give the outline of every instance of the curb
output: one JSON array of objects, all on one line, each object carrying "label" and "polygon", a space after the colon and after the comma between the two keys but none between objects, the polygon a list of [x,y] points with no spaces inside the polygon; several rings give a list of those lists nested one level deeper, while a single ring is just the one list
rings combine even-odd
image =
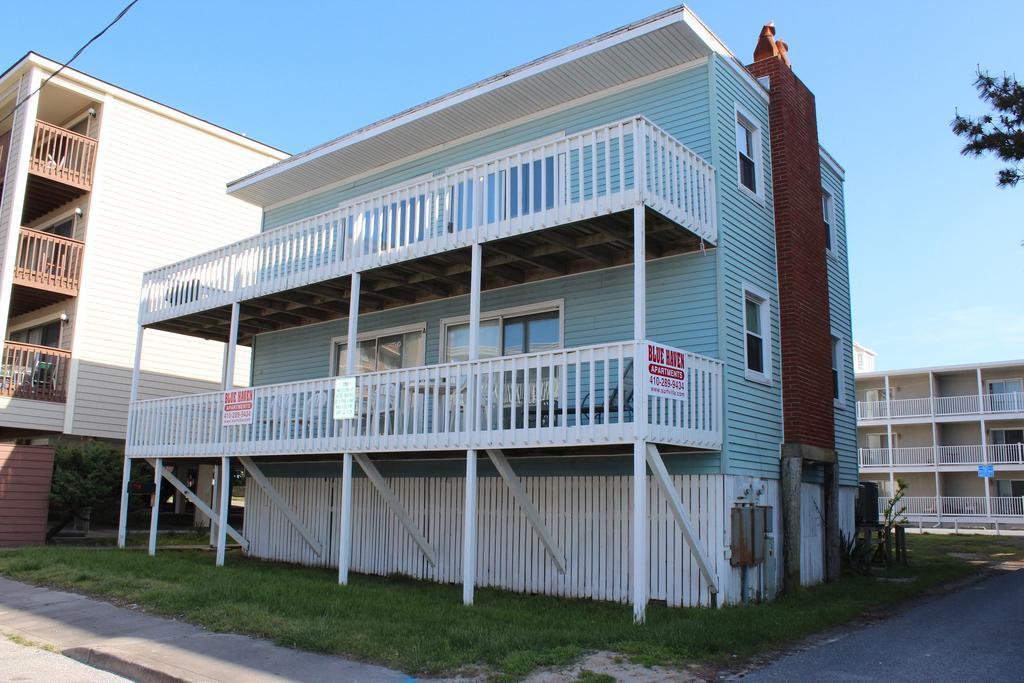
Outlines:
[{"label": "curb", "polygon": [[183,678],[146,665],[120,655],[90,647],[76,647],[63,650],[60,654],[92,667],[127,678],[138,683],[190,683],[191,679]]}]

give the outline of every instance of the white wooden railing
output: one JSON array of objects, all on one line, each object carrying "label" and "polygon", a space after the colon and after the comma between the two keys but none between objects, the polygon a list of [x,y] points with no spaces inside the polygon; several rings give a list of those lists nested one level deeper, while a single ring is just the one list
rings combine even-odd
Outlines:
[{"label": "white wooden railing", "polygon": [[[938,518],[941,509],[941,516],[956,517],[1024,517],[1024,498],[1015,496],[1011,497],[993,496],[988,499],[988,508],[985,496],[949,497],[923,496],[919,497],[904,497],[896,508],[900,509],[905,508],[904,515],[909,518]],[[885,497],[879,497],[878,501],[880,516],[889,499]]]},{"label": "white wooden railing", "polygon": [[938,464],[952,466],[986,464],[1015,464],[1024,465],[1024,444],[990,444],[986,446],[978,445],[953,445],[914,447],[900,447],[892,449],[882,448],[859,448],[859,459],[861,467],[915,465],[934,465],[936,451],[938,455]]},{"label": "white wooden railing", "polygon": [[717,243],[714,169],[701,158],[648,120],[638,117],[597,128],[523,145],[493,156],[469,162],[454,171],[394,186],[343,203],[337,208],[144,274],[140,322],[147,324],[362,271],[376,267],[623,210],[641,201],[709,242]]},{"label": "white wooden railing", "polygon": [[968,415],[981,413],[1024,413],[1024,393],[1010,392],[1011,393],[953,396],[927,398],[894,399],[887,401],[859,401],[857,405],[857,417],[861,420],[924,417],[933,415],[944,416]]},{"label": "white wooden railing", "polygon": [[126,451],[129,456],[179,456],[421,451],[475,448],[533,447],[631,443],[638,434],[654,442],[718,450],[722,442],[722,364],[716,360],[682,351],[684,368],[678,398],[653,394],[646,355],[649,342],[629,341],[468,362],[453,363],[357,375],[354,418],[334,420],[335,378],[253,387],[253,417],[247,424],[223,426],[224,392],[139,401],[131,405]]}]

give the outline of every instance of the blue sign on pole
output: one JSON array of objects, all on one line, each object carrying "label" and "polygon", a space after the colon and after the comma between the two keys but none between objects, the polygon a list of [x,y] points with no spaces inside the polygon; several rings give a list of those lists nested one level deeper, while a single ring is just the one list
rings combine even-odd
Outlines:
[{"label": "blue sign on pole", "polygon": [[984,478],[990,478],[994,476],[994,465],[978,465],[978,476]]}]

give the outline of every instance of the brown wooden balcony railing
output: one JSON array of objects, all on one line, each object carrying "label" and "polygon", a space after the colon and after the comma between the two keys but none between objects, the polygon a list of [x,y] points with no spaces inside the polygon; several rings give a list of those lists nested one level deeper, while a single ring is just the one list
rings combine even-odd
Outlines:
[{"label": "brown wooden balcony railing", "polygon": [[3,348],[2,366],[0,366],[0,395],[21,398],[64,403],[66,399],[66,383],[71,354],[67,351],[43,346],[6,341]]},{"label": "brown wooden balcony railing", "polygon": [[29,165],[30,172],[62,182],[84,190],[91,190],[97,146],[97,140],[45,122],[40,121],[36,123]]},{"label": "brown wooden balcony railing", "polygon": [[26,228],[22,228],[20,233],[16,258],[14,276],[15,283],[77,296],[80,284],[84,242],[69,238]]}]

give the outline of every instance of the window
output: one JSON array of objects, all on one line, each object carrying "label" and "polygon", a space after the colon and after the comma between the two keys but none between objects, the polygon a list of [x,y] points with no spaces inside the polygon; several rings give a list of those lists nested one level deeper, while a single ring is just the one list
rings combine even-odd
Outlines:
[{"label": "window", "polygon": [[1019,498],[1024,497],[1024,480],[996,480],[996,497],[1014,497]]},{"label": "window", "polygon": [[870,449],[885,449],[889,448],[889,438],[887,433],[883,432],[884,433],[869,433],[865,435],[865,439],[866,447]]},{"label": "window", "polygon": [[[481,359],[545,351],[561,347],[561,304],[556,303],[530,309],[515,309],[502,312],[483,314],[480,325],[479,355]],[[449,362],[466,361],[469,357],[469,323],[463,317],[457,322],[446,323],[443,341],[445,360]]]},{"label": "window", "polygon": [[75,215],[62,219],[42,229],[41,231],[63,237],[72,238],[74,233],[75,223]]},{"label": "window", "polygon": [[753,117],[744,113],[737,106],[736,117],[736,137],[739,183],[744,188],[759,198],[761,194],[760,141],[760,132],[758,126],[753,123]]},{"label": "window", "polygon": [[745,348],[746,378],[761,381],[770,381],[771,377],[770,342],[769,332],[770,328],[770,315],[767,294],[753,288],[744,286],[744,325],[745,331],[744,340]]},{"label": "window", "polygon": [[10,341],[54,348],[60,348],[61,338],[61,321],[57,320],[45,324],[10,332],[9,337]]},{"label": "window", "polygon": [[823,189],[822,192],[822,210],[824,225],[826,245],[826,249],[829,253],[833,253],[833,245],[835,244],[834,207],[833,197],[829,192]]},{"label": "window", "polygon": [[[355,372],[364,373],[420,366],[424,364],[425,340],[425,326],[421,325],[407,328],[376,331],[358,335]],[[332,355],[333,375],[346,374],[347,339],[340,337],[333,340]]]},{"label": "window", "polygon": [[831,373],[833,396],[836,405],[843,405],[844,401],[844,385],[842,372],[843,362],[843,346],[842,339],[833,335],[831,338],[831,352],[832,356],[831,367]]}]

